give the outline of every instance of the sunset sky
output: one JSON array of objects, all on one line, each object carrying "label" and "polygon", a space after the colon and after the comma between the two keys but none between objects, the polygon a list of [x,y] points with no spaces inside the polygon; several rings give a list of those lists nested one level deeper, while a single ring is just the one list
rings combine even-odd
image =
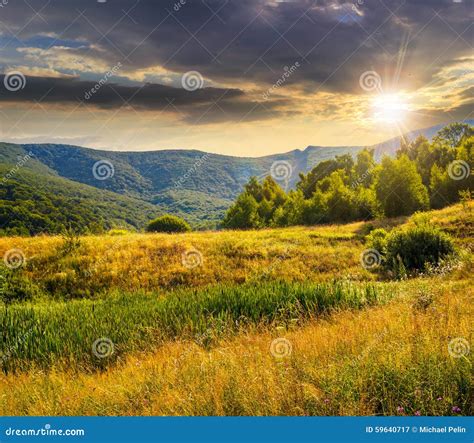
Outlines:
[{"label": "sunset sky", "polygon": [[194,149],[240,156],[259,156],[314,145],[368,145],[386,140],[404,131],[473,117],[474,65],[474,1],[396,0],[313,1],[309,0],[129,0],[0,0],[0,141],[62,143],[115,150]]}]

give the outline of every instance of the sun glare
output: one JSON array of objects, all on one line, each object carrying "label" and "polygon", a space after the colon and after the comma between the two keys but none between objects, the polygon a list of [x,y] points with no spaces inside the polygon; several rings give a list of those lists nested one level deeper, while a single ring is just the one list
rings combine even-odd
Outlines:
[{"label": "sun glare", "polygon": [[408,104],[406,99],[402,94],[398,94],[381,94],[375,97],[372,103],[372,111],[374,119],[379,122],[390,124],[402,123],[406,116],[408,109]]}]

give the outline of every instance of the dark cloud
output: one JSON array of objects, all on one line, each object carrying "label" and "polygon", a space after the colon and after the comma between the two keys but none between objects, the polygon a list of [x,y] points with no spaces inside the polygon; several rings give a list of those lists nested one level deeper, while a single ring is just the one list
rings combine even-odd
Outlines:
[{"label": "dark cloud", "polygon": [[[414,89],[427,84],[448,61],[471,53],[473,8],[467,2],[456,3],[451,0],[365,0],[361,6],[355,1],[325,1],[303,0],[287,1],[259,0],[188,0],[180,4],[179,0],[115,0],[100,4],[95,0],[28,0],[39,16],[21,1],[11,2],[2,11],[2,19],[9,27],[0,29],[4,35],[17,34],[9,43],[20,46],[36,35],[55,33],[62,40],[88,42],[88,48],[81,48],[80,52],[114,65],[120,60],[126,71],[162,66],[180,73],[195,69],[212,81],[235,85],[255,83],[265,91],[280,77],[285,67],[299,61],[301,66],[288,80],[285,86],[298,85],[309,93],[320,91],[364,93],[359,86],[359,77],[364,71],[373,70],[378,72],[387,88],[393,85]],[[146,108],[164,106],[171,91],[158,85],[148,86],[138,94],[138,105]],[[99,106],[113,106],[123,103],[109,87],[94,99]],[[196,93],[192,99],[199,104],[216,96],[218,90]],[[172,91],[177,104],[191,99],[186,93]],[[80,82],[76,82],[68,90],[73,94],[80,94]],[[66,91],[62,88],[51,96],[66,100],[61,94]],[[130,94],[128,90],[121,90],[127,98]],[[158,104],[150,103],[157,98]]]},{"label": "dark cloud", "polygon": [[464,104],[457,105],[445,110],[439,110],[427,108],[417,110],[417,112],[422,118],[425,126],[430,125],[437,123],[443,123],[455,121],[462,121],[472,119],[474,115],[474,101],[463,103]]},{"label": "dark cloud", "polygon": [[[13,89],[0,88],[0,102],[20,103],[25,102],[35,102],[45,105],[77,104],[81,103],[104,109],[114,109],[123,106],[129,106],[142,111],[164,111],[176,114],[188,122],[199,123],[240,119],[245,120],[257,120],[274,116],[277,108],[285,103],[281,100],[276,100],[263,103],[255,102],[245,97],[243,91],[236,89],[224,89],[208,87],[190,91],[183,88],[177,88],[156,84],[147,84],[140,86],[126,86],[109,82],[100,83],[92,81],[84,81],[74,78],[29,77],[25,77],[23,88],[18,88],[19,83],[12,83]],[[0,75],[0,84],[13,82],[10,76]],[[19,77],[16,82],[23,82]]]}]

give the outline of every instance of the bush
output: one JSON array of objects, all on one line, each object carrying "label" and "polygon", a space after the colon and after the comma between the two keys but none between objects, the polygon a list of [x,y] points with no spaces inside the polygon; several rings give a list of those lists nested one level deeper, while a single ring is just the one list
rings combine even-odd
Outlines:
[{"label": "bush", "polygon": [[381,228],[378,228],[373,230],[367,235],[366,240],[369,248],[377,250],[383,257],[386,253],[387,239],[388,234],[386,230]]},{"label": "bush", "polygon": [[186,232],[191,231],[190,225],[184,220],[178,217],[171,215],[164,215],[157,218],[149,223],[146,228],[147,232],[164,232],[169,233]]},{"label": "bush", "polygon": [[413,227],[406,229],[396,229],[388,233],[383,229],[374,229],[366,238],[366,244],[368,248],[377,250],[380,254],[382,267],[397,277],[405,277],[407,274],[422,271],[430,271],[448,261],[453,257],[456,252],[454,244],[450,236],[436,228],[429,225],[419,218],[417,224]]},{"label": "bush", "polygon": [[437,266],[446,258],[455,253],[455,247],[451,238],[446,234],[434,227],[427,225],[421,225],[405,230],[393,230],[387,238],[386,247],[385,262],[387,267],[391,270],[397,272],[402,266],[407,272],[414,271],[422,271],[426,270],[427,266]]},{"label": "bush", "polygon": [[18,270],[10,270],[0,266],[0,302],[7,304],[17,301],[25,301],[30,300],[40,295],[40,291],[38,287]]}]

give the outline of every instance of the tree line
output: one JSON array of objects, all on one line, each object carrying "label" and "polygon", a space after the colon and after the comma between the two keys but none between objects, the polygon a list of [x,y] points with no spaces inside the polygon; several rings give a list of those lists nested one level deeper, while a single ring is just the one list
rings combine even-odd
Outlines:
[{"label": "tree line", "polygon": [[334,159],[323,161],[306,174],[301,173],[296,188],[286,193],[270,175],[261,182],[252,176],[223,219],[223,228],[240,229],[346,222],[384,217],[392,217],[411,214],[417,211],[441,208],[465,198],[471,198],[474,187],[474,180],[471,170],[474,163],[474,127],[463,123],[453,123],[441,129],[431,141],[421,136],[410,142],[402,138],[395,159],[385,155],[378,165],[375,160],[373,150],[365,149],[358,152],[355,159],[349,154],[338,156]]}]

